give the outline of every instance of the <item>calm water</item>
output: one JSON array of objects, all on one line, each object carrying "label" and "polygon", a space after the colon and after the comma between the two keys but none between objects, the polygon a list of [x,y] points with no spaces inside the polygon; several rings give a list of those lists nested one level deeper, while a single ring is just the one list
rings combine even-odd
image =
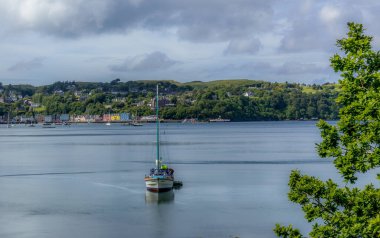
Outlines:
[{"label": "calm water", "polygon": [[324,178],[338,178],[332,163],[317,157],[314,147],[319,140],[319,132],[314,122],[254,122],[248,123],[197,124],[162,124],[163,155],[175,170],[176,179],[184,181],[183,188],[159,199],[145,192],[144,176],[154,164],[154,138],[155,129],[153,124],[140,127],[130,127],[118,125],[78,125],[49,129],[18,126],[9,129],[2,126],[0,130],[0,238],[95,237],[173,237],[275,237],[272,230],[276,223],[288,224],[292,223],[303,231],[309,231],[309,226],[304,220],[300,207],[289,202],[287,198],[289,172],[293,169],[299,169],[306,173]]}]

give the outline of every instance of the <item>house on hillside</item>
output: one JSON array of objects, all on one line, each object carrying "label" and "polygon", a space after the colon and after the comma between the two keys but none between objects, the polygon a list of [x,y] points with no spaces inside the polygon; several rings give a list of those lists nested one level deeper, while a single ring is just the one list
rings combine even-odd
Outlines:
[{"label": "house on hillside", "polygon": [[[171,102],[168,98],[164,97],[162,98],[160,98],[158,104],[159,108],[160,107],[175,106],[175,104],[171,103]],[[156,108],[156,98],[152,98],[149,104],[149,105],[152,109]]]},{"label": "house on hillside", "polygon": [[44,122],[47,123],[52,123],[53,121],[53,117],[51,115],[48,115],[44,116]]},{"label": "house on hillside", "polygon": [[243,95],[243,96],[248,97],[254,96],[252,95],[254,94],[250,91],[246,91],[248,92],[244,92]]},{"label": "house on hillside", "polygon": [[113,95],[121,95],[125,96],[129,93],[126,91],[120,91],[112,90],[111,93]]},{"label": "house on hillside", "polygon": [[73,116],[73,121],[76,122],[87,122],[87,119],[85,115],[75,115],[77,116]]},{"label": "house on hillside", "polygon": [[136,103],[131,104],[137,106],[138,107],[145,106],[146,105],[145,101],[140,101]]},{"label": "house on hillside", "polygon": [[53,93],[53,94],[63,96],[64,94],[65,93],[61,90],[55,90]]},{"label": "house on hillside", "polygon": [[62,122],[66,122],[70,120],[70,118],[69,114],[62,114],[59,116],[59,120]]},{"label": "house on hillside", "polygon": [[123,121],[129,121],[130,119],[130,114],[128,113],[123,112],[125,113],[120,113],[120,120]]},{"label": "house on hillside", "polygon": [[37,108],[41,106],[39,103],[30,102],[30,106],[33,108]]},{"label": "house on hillside", "polygon": [[127,100],[123,97],[115,97],[117,98],[113,98],[112,101],[113,102],[124,102]]}]

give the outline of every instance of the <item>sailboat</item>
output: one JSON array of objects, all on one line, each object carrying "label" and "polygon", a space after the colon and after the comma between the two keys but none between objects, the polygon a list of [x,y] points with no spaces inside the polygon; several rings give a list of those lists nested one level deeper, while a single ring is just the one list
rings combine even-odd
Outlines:
[{"label": "sailboat", "polygon": [[135,117],[131,124],[133,126],[143,126],[143,124],[138,122],[137,119],[137,117]]},{"label": "sailboat", "polygon": [[137,115],[132,115],[133,120],[129,123],[129,125],[134,126],[143,126],[143,124],[138,121],[138,113],[135,114]]},{"label": "sailboat", "polygon": [[156,141],[156,158],[155,162],[157,167],[150,169],[150,174],[145,176],[146,189],[151,192],[165,192],[173,190],[174,176],[173,177],[174,170],[167,167],[167,165],[162,164],[162,159],[160,156],[160,138],[159,134],[160,132],[159,112],[158,86],[157,84],[156,95]]}]

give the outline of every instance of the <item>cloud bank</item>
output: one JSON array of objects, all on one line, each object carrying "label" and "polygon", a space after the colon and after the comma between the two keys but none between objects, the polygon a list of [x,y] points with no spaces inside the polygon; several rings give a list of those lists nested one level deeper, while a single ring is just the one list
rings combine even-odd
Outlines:
[{"label": "cloud bank", "polygon": [[18,62],[8,68],[8,71],[28,71],[43,67],[43,61],[46,59],[42,57],[38,57],[30,60]]},{"label": "cloud bank", "polygon": [[111,70],[119,72],[136,71],[142,71],[146,70],[153,71],[159,70],[166,69],[180,62],[170,59],[168,56],[161,52],[154,52],[149,54],[137,56],[129,59],[126,59],[123,63],[116,65],[111,65],[110,68]]},{"label": "cloud bank", "polygon": [[[324,78],[335,82],[339,76],[328,70],[329,58],[336,50],[335,41],[345,35],[347,21],[354,21],[363,23],[367,29],[367,33],[374,36],[374,46],[380,49],[380,13],[380,3],[376,0],[358,1],[296,0],[287,2],[276,0],[219,0],[199,1],[158,0],[152,1],[142,0],[4,0],[0,2],[0,51],[0,63],[5,66],[0,72],[0,81],[23,78],[30,78],[29,82],[39,84],[59,80],[72,80],[103,81],[117,77],[123,80],[136,79],[154,79],[169,78],[181,81],[222,79],[234,77],[281,81],[310,82]],[[43,54],[48,60],[38,57]]]}]

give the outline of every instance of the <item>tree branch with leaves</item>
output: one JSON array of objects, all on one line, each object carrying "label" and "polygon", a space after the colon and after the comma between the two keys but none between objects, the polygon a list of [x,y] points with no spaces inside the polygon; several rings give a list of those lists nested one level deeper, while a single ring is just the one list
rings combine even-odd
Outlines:
[{"label": "tree branch with leaves", "polygon": [[[312,176],[302,175],[300,171],[292,171],[289,183],[290,191],[288,195],[290,201],[301,205],[307,221],[314,223],[309,236],[314,237],[355,238],[359,237],[366,238],[380,237],[380,189],[372,184],[367,184],[364,188],[354,187],[360,173],[380,168],[380,53],[372,50],[372,37],[365,35],[363,25],[354,23],[348,23],[349,31],[346,38],[337,40],[337,45],[344,55],[336,54],[330,58],[331,65],[334,70],[341,73],[340,84],[342,88],[336,101],[341,107],[339,114],[340,119],[336,125],[332,125],[322,120],[317,125],[321,131],[322,142],[317,145],[317,153],[323,158],[333,158],[335,166],[343,178],[347,186],[341,186],[332,180],[324,181]],[[277,224],[274,230],[279,237],[302,237],[299,231],[291,226],[284,227]]]}]

